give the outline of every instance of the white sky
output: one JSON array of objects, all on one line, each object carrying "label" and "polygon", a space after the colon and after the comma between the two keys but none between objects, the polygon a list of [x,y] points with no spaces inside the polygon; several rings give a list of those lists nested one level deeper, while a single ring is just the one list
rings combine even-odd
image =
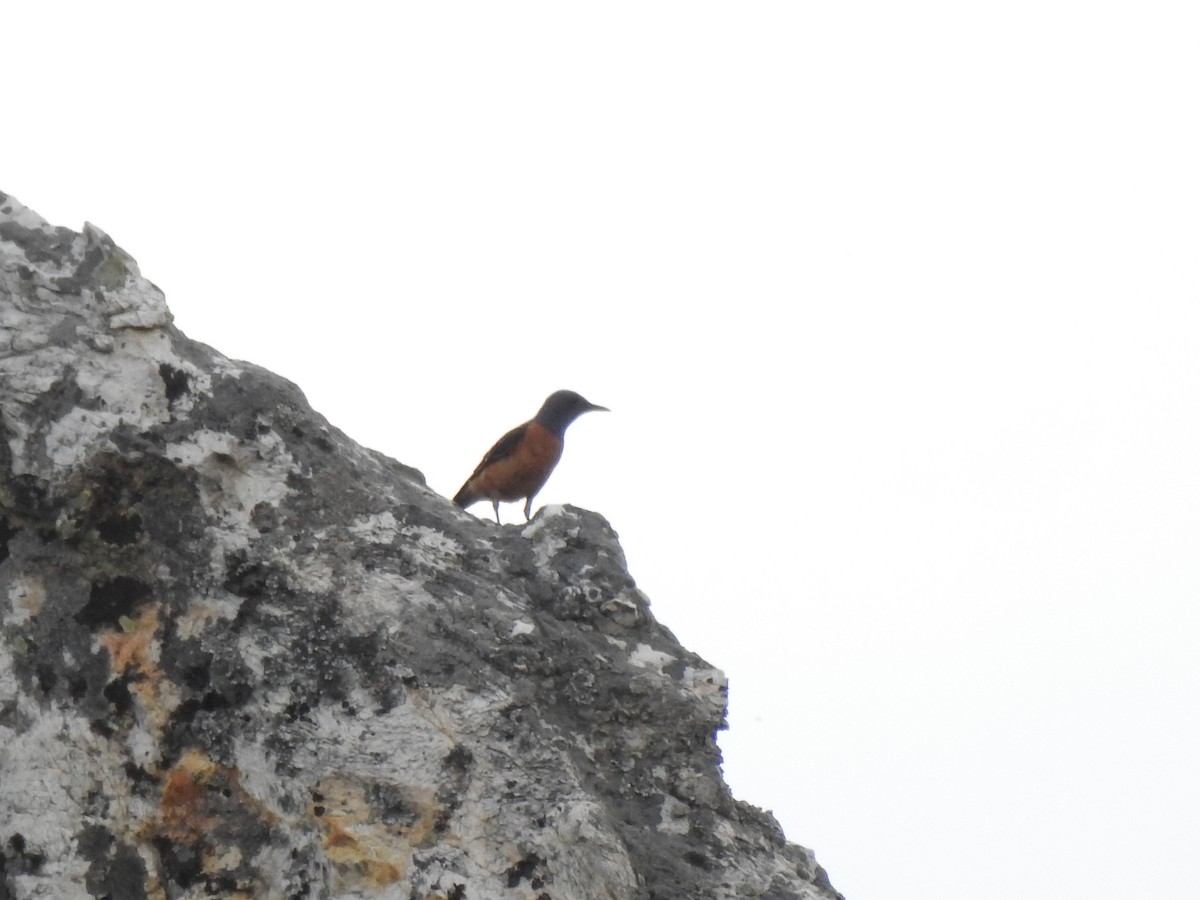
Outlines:
[{"label": "white sky", "polygon": [[659,620],[731,678],[731,729],[721,740],[734,793],[776,812],[791,839],[812,847],[849,900],[1200,897],[1200,424],[1200,96],[1200,8],[1188,3],[916,3],[339,4],[334,14],[303,4],[6,4],[2,19],[0,186],[56,224],[105,228],[162,288],[185,333],[298,381],[315,407],[356,439],[423,470],[433,488],[452,495],[493,440],[564,386],[613,409],[574,424],[561,465],[538,500],[595,508],[612,521]]}]

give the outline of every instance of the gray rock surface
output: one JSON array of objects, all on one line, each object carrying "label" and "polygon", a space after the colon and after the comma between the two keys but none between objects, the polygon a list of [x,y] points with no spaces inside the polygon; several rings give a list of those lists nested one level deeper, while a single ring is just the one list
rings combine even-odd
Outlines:
[{"label": "gray rock surface", "polygon": [[617,538],[603,517],[568,507],[547,507],[527,527],[499,527],[461,511],[424,485],[421,473],[355,444],[310,409],[298,387],[253,365],[232,361],[174,329],[162,294],[103,232],[52,227],[13,198],[0,193],[0,844],[0,898],[264,898],[835,898],[811,852],[786,841],[772,817],[732,798],[721,778],[715,732],[724,722],[725,678],[655,622],[627,570]]}]

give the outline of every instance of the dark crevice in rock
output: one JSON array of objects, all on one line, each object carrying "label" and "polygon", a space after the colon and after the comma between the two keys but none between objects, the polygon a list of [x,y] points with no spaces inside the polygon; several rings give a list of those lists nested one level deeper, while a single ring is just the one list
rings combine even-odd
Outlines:
[{"label": "dark crevice in rock", "polygon": [[539,889],[544,882],[542,877],[537,874],[546,862],[535,853],[529,853],[505,872],[506,886],[510,888],[515,888],[523,881],[529,880],[531,889]]},{"label": "dark crevice in rock", "polygon": [[7,517],[0,516],[0,564],[7,560],[10,554],[9,547],[9,540],[19,533],[19,529],[11,525]]},{"label": "dark crevice in rock", "polygon": [[176,368],[167,363],[160,363],[158,371],[163,382],[168,405],[172,407],[177,400],[188,393],[190,389],[190,377],[185,371]]},{"label": "dark crevice in rock", "polygon": [[118,512],[101,520],[96,527],[101,539],[108,543],[116,545],[127,545],[136,542],[141,532],[141,517],[135,512]]},{"label": "dark crevice in rock", "polygon": [[130,617],[138,605],[148,600],[152,594],[152,587],[132,578],[121,575],[105,581],[92,583],[88,601],[74,616],[75,622],[88,627],[106,626],[112,628],[120,628],[122,617]]}]

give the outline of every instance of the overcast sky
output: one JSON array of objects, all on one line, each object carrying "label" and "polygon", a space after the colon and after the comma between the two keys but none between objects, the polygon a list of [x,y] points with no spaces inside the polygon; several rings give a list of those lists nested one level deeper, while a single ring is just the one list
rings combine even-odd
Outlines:
[{"label": "overcast sky", "polygon": [[0,187],[56,224],[104,228],[162,289],[186,334],[297,381],[316,409],[357,440],[422,470],[433,488],[451,496],[497,436],[532,415],[549,392],[568,387],[613,410],[572,425],[562,463],[535,504],[570,502],[608,517],[660,622],[730,677],[730,730],[720,738],[734,794],[776,812],[790,839],[812,847],[848,900],[1200,897],[1200,363],[1200,16],[1194,3],[916,3],[547,3],[327,4],[322,14],[303,4],[6,4],[2,19]]}]

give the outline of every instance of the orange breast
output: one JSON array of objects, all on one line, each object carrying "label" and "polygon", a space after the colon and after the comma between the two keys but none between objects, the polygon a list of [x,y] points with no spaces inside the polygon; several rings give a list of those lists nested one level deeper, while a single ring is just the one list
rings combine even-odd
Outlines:
[{"label": "orange breast", "polygon": [[477,497],[505,501],[511,501],[533,496],[545,483],[560,458],[563,447],[563,440],[536,423],[529,423],[522,439],[511,454],[489,465],[470,482],[471,493]]}]

